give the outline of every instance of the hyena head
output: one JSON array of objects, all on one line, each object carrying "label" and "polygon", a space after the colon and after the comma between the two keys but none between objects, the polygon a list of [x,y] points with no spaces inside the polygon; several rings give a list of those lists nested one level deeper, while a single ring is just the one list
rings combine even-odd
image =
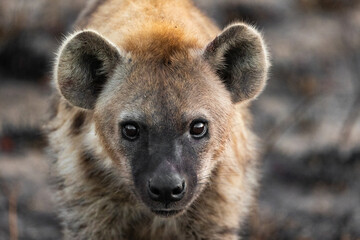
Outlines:
[{"label": "hyena head", "polygon": [[93,112],[96,131],[102,145],[110,157],[119,180],[128,179],[128,185],[139,201],[143,203],[154,213],[161,216],[170,216],[184,211],[201,192],[210,178],[212,170],[217,166],[232,131],[232,118],[235,104],[252,99],[260,93],[265,84],[268,65],[266,50],[261,37],[253,28],[243,24],[233,24],[226,29],[202,50],[196,43],[183,40],[181,33],[175,31],[171,37],[153,33],[140,37],[142,42],[137,44],[135,38],[119,47],[96,32],[89,30],[79,32],[69,37],[60,50],[55,73],[58,88],[64,98],[73,105]]}]

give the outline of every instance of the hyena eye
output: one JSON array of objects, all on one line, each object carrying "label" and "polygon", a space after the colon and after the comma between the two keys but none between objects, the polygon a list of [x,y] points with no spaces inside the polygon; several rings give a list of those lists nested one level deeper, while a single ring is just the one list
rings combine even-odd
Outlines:
[{"label": "hyena eye", "polygon": [[202,120],[195,120],[191,123],[190,128],[190,134],[191,134],[193,138],[199,139],[205,136],[208,130],[207,123],[206,121]]},{"label": "hyena eye", "polygon": [[136,140],[139,136],[139,126],[135,123],[126,123],[122,125],[122,134],[125,139],[130,140]]}]

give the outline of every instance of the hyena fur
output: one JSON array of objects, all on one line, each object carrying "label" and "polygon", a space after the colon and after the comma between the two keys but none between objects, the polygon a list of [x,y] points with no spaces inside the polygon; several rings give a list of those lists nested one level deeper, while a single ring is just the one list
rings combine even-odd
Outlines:
[{"label": "hyena fur", "polygon": [[56,181],[60,216],[63,226],[64,239],[177,239],[181,240],[202,239],[239,239],[238,234],[255,201],[254,197],[258,184],[258,165],[256,150],[257,141],[250,128],[251,116],[248,110],[249,103],[260,94],[266,83],[269,64],[265,45],[260,33],[253,27],[241,22],[232,23],[221,31],[188,0],[99,0],[91,2],[78,19],[74,32],[65,39],[59,50],[54,69],[54,93],[52,105],[52,117],[47,126],[50,148],[55,160],[52,166],[53,177]]}]

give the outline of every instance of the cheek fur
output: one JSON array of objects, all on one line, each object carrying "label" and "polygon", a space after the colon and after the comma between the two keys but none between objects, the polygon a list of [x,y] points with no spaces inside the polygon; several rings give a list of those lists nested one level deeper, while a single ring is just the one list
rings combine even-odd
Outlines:
[{"label": "cheek fur", "polygon": [[126,149],[120,144],[121,138],[120,140],[119,130],[116,123],[115,119],[112,115],[105,112],[94,113],[95,125],[95,131],[97,136],[99,137],[100,143],[105,150],[116,168],[118,169],[116,174],[117,174],[119,178],[124,178],[130,180],[132,179],[131,171],[131,167],[129,163]]}]

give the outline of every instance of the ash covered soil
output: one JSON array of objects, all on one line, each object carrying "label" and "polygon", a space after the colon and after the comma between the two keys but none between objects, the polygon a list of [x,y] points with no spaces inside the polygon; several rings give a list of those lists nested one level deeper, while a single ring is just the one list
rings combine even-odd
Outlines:
[{"label": "ash covered soil", "polygon": [[[262,142],[262,182],[258,197],[258,205],[240,235],[245,239],[339,239],[343,240],[360,239],[360,2],[347,0],[238,0],[197,0],[196,4],[216,20],[221,27],[236,20],[242,20],[255,25],[262,31],[269,48],[273,65],[267,88],[259,98],[253,102],[254,128]],[[29,2],[18,0],[0,0],[0,239],[46,239],[61,239],[61,231],[48,175],[49,159],[45,154],[46,140],[40,129],[47,115],[51,64],[57,47],[60,43],[63,35],[71,31],[71,25],[86,1],[82,0],[34,0]]]}]

